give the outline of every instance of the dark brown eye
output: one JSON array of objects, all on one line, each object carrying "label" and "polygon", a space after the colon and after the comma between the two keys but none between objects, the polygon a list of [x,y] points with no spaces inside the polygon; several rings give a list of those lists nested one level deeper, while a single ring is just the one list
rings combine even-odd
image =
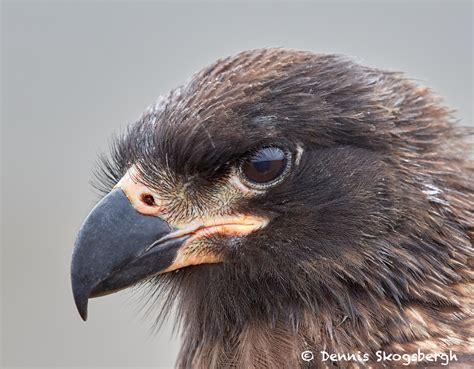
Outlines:
[{"label": "dark brown eye", "polygon": [[244,178],[249,184],[262,185],[266,187],[275,183],[288,170],[288,154],[280,148],[274,147],[268,147],[259,150],[252,155],[243,162],[241,169]]}]

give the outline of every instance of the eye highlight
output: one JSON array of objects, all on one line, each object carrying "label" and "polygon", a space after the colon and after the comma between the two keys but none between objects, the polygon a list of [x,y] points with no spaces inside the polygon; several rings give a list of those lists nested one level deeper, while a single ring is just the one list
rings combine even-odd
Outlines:
[{"label": "eye highlight", "polygon": [[241,165],[240,169],[242,178],[247,185],[261,189],[269,187],[278,183],[282,180],[289,170],[291,159],[290,153],[277,147],[267,147],[258,150],[244,160]]}]

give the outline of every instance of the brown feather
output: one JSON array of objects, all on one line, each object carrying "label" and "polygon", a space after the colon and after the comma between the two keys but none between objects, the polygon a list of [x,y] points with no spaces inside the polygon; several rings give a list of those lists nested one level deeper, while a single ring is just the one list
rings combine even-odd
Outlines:
[{"label": "brown feather", "polygon": [[[208,247],[223,255],[226,262],[216,265],[201,265],[154,278],[151,283],[157,295],[166,295],[164,315],[174,303],[184,342],[177,365],[179,369],[263,368],[267,369],[333,367],[332,363],[317,361],[319,351],[338,353],[389,351],[401,353],[454,351],[461,355],[474,354],[473,319],[474,168],[470,130],[457,124],[453,113],[431,90],[412,81],[402,74],[361,66],[344,57],[278,49],[248,51],[219,61],[200,71],[185,85],[158,100],[117,144],[105,171],[112,185],[131,164],[136,164],[145,182],[170,200],[168,219],[187,222],[198,216],[242,211],[273,216],[269,227],[243,240],[211,240]],[[260,197],[242,197],[224,186],[231,166],[253,148],[275,142],[295,150],[298,145],[304,149],[300,164],[289,179]],[[340,368],[381,367],[377,363],[337,362]],[[308,349],[315,353],[316,360],[304,363],[299,354]],[[180,187],[181,198],[173,197]]]}]

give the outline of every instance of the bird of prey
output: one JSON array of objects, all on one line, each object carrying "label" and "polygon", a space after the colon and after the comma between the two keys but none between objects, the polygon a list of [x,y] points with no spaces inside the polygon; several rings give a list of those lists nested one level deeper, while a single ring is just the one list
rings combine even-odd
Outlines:
[{"label": "bird of prey", "polygon": [[[73,295],[81,317],[86,320],[88,299],[133,286],[145,289],[162,309],[161,318],[174,308],[182,336],[182,347],[175,367],[182,369],[251,369],[391,367],[402,362],[375,360],[378,352],[408,355],[452,352],[458,365],[473,359],[473,328],[474,167],[470,129],[458,125],[452,111],[431,90],[399,73],[363,66],[344,56],[279,49],[257,49],[221,59],[197,73],[185,84],[161,98],[122,134],[116,135],[109,153],[102,155],[95,185],[105,193],[86,219],[77,236],[71,267]],[[360,354],[361,359],[324,359],[323,354]],[[427,360],[425,365],[441,365]]]}]

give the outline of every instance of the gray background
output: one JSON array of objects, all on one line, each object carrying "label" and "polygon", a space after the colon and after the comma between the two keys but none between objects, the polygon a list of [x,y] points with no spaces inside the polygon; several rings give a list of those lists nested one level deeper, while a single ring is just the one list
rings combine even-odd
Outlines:
[{"label": "gray background", "polygon": [[2,3],[2,207],[2,236],[1,293],[2,301],[1,352],[3,366],[139,366],[172,367],[180,343],[171,337],[171,324],[165,325],[158,335],[150,334],[151,320],[142,318],[137,301],[126,292],[91,301],[89,322],[83,324],[75,309],[70,289],[69,262],[76,231],[96,198],[88,183],[96,154],[105,147],[111,132],[134,120],[159,95],[188,78],[193,72],[217,58],[246,49],[268,46],[280,46],[317,51],[349,54],[369,65],[404,71],[434,88],[459,110],[459,117],[468,125],[472,120],[472,43],[472,2],[343,3],[251,3],[79,2],[12,2]]}]

